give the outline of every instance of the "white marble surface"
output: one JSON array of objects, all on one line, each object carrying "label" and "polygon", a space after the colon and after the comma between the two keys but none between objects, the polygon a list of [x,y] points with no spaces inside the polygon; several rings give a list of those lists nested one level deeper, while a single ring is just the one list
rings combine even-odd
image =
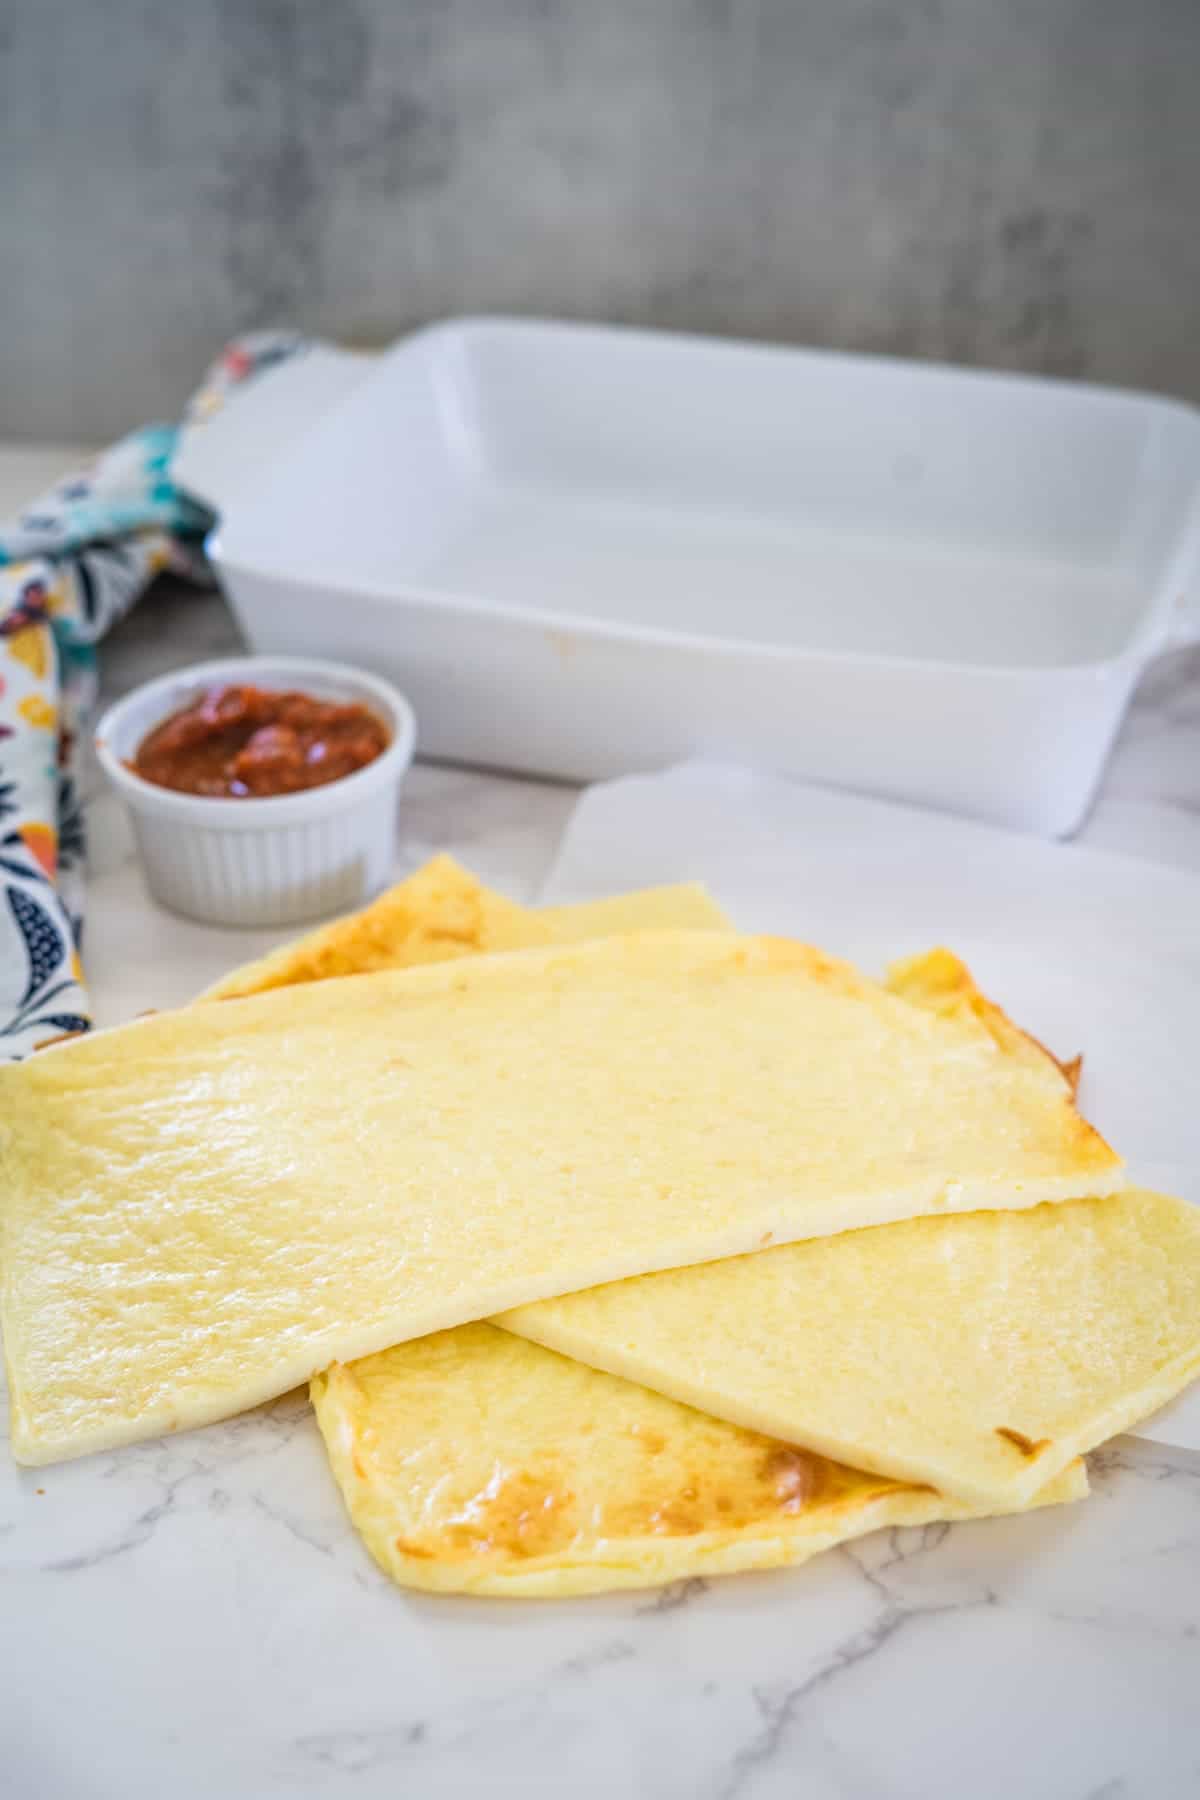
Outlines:
[{"label": "white marble surface", "polygon": [[[517,1604],[417,1597],[396,1590],[377,1572],[346,1523],[303,1395],[221,1426],[56,1469],[0,1472],[0,1792],[17,1800],[270,1800],[561,1794],[701,1800],[941,1800],[1170,1800],[1200,1792],[1200,1464],[1122,1441],[1093,1458],[1093,1500],[1036,1516],[878,1535],[795,1571],[587,1601]],[[1200,870],[1200,657],[1164,661],[1145,682],[1084,840]],[[103,1019],[182,999],[264,940],[171,921],[145,902],[122,819],[106,799],[92,806],[94,864],[87,959]],[[570,789],[418,766],[403,798],[402,865],[447,847],[518,898],[537,890],[573,801]],[[110,692],[232,642],[220,602],[168,595],[127,622],[105,658]]]}]

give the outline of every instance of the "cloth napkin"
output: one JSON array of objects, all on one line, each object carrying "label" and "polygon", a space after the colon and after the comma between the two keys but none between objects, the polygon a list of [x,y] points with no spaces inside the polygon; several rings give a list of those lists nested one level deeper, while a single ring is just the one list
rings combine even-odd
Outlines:
[{"label": "cloth napkin", "polygon": [[[79,746],[98,692],[96,644],[163,570],[206,581],[201,540],[214,521],[211,512],[177,489],[170,475],[178,428],[159,424],[135,431],[98,457],[92,467],[60,483],[9,525],[0,524],[0,1061],[19,1058],[57,1038],[89,1029],[91,1022],[81,965],[83,821],[79,800]],[[184,416],[190,426],[207,420],[233,399],[239,387],[303,351],[306,341],[293,332],[257,333],[230,343],[208,372]]]}]

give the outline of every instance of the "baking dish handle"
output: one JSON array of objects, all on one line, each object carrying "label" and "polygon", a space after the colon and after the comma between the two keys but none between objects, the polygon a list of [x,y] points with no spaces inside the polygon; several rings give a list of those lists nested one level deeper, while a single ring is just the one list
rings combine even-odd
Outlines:
[{"label": "baking dish handle", "polygon": [[174,484],[218,514],[226,524],[233,509],[285,450],[355,386],[374,360],[370,355],[315,342],[301,354],[266,369],[255,380],[233,390],[226,404],[183,425],[170,467]]},{"label": "baking dish handle", "polygon": [[1177,560],[1169,576],[1172,601],[1165,623],[1163,648],[1169,650],[1186,648],[1200,643],[1200,490],[1193,497]]},{"label": "baking dish handle", "polygon": [[1192,568],[1190,579],[1184,583],[1175,600],[1167,627],[1166,649],[1180,649],[1200,644],[1200,565]]}]

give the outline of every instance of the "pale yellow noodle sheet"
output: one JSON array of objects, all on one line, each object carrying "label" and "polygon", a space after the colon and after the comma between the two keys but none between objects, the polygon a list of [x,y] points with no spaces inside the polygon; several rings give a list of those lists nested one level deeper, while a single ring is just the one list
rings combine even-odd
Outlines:
[{"label": "pale yellow noodle sheet", "polygon": [[927,1013],[800,943],[711,932],[651,932],[304,985],[145,1020],[56,1048],[0,1073],[0,1122],[5,1176],[3,1310],[17,1456],[41,1462],[224,1416],[286,1389],[325,1365],[552,1294],[783,1241],[926,1212],[1031,1205],[1121,1184],[1120,1162],[1075,1110],[1068,1085],[1049,1059],[1016,1060],[974,1021]]},{"label": "pale yellow noodle sheet", "polygon": [[[717,1265],[626,1282],[523,1309],[503,1321],[541,1342],[729,1418],[883,1474],[929,1483],[977,1507],[1029,1499],[1071,1460],[1152,1413],[1200,1374],[1200,1209],[1166,1195],[1129,1191],[1026,1212],[985,1211],[952,1218],[925,1218],[784,1247]],[[1007,1056],[1032,1067],[1054,1060],[978,991],[964,965],[947,950],[897,963],[888,983],[908,1000],[987,1034]]]},{"label": "pale yellow noodle sheet", "polygon": [[[556,1596],[789,1564],[877,1527],[970,1516],[970,1509],[922,1488],[861,1472],[755,1434],[477,1323],[396,1347],[314,1377],[312,1399],[350,1515],[379,1564],[399,1583],[441,1591],[516,1596]],[[541,913],[563,937],[674,924],[721,925],[721,914],[702,890],[674,889]],[[935,983],[941,1000],[995,1028],[1000,1016],[973,1003],[962,966],[944,953],[925,962],[925,984]],[[1077,1462],[1031,1502],[1036,1506],[1079,1497],[1087,1491],[1083,1467]],[[1008,1027],[1008,1047],[1019,1050],[1024,1041]]]},{"label": "pale yellow noodle sheet", "polygon": [[500,1321],[537,1341],[732,1420],[882,1474],[928,1483],[977,1507],[1021,1503],[1078,1456],[1149,1415],[1200,1373],[1200,1209],[1159,1194],[1130,1190],[1119,1195],[1018,1212],[988,1211],[951,1218],[914,1220],[769,1251],[723,1264],[627,1282],[520,1309]]},{"label": "pale yellow noodle sheet", "polygon": [[[399,1583],[417,1588],[512,1597],[554,1597],[792,1564],[874,1529],[973,1516],[970,1509],[931,1491],[854,1470],[714,1418],[479,1323],[392,1348],[348,1367],[336,1364],[311,1383],[316,1414],[351,1517],[376,1561]],[[1083,1465],[1076,1463],[1036,1498],[1035,1506],[1079,1499],[1088,1491]]]}]

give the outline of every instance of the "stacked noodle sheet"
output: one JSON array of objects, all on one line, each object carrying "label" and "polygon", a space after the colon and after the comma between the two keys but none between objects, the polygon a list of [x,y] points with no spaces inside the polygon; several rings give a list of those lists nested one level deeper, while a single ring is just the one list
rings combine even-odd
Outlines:
[{"label": "stacked noodle sheet", "polygon": [[1086,1493],[1081,1454],[1169,1398],[1200,1368],[1200,1214],[1179,1201],[1123,1189],[1120,1162],[1074,1108],[1075,1078],[981,995],[945,950],[898,965],[885,989],[802,944],[737,937],[703,890],[684,886],[577,907],[526,912],[441,857],[366,909],[234,973],[202,998],[224,1000],[54,1050],[0,1080],[6,1180],[2,1301],[18,1455],[40,1462],[225,1415],[309,1376],[319,1422],[350,1512],[377,1560],[401,1582],[444,1590],[551,1595],[795,1561],[877,1526],[1018,1510]]}]

